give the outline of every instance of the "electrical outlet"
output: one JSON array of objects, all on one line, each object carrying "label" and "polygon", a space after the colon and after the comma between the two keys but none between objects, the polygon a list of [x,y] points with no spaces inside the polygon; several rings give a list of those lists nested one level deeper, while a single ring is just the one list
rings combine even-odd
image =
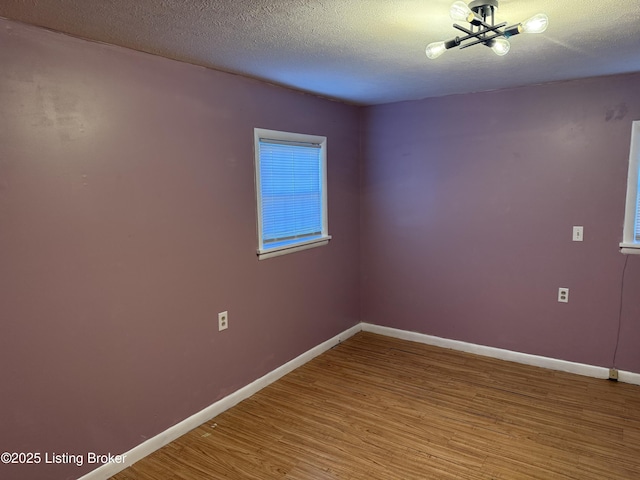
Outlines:
[{"label": "electrical outlet", "polygon": [[573,229],[573,241],[583,242],[584,231],[584,227],[582,226],[574,226]]},{"label": "electrical outlet", "polygon": [[618,370],[614,368],[610,368],[612,369],[609,369],[609,380],[616,381],[618,381]]},{"label": "electrical outlet", "polygon": [[562,287],[558,289],[558,302],[564,303],[568,303],[569,301],[569,288],[564,288]]},{"label": "electrical outlet", "polygon": [[226,311],[218,313],[218,323],[219,331],[226,330],[228,327],[228,313],[229,312]]}]

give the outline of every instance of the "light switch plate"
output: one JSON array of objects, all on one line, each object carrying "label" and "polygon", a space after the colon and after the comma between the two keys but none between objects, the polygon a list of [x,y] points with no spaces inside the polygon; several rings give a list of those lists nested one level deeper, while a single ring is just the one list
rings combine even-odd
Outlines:
[{"label": "light switch plate", "polygon": [[573,241],[577,241],[581,242],[583,241],[584,231],[584,227],[582,226],[574,226],[573,229]]}]

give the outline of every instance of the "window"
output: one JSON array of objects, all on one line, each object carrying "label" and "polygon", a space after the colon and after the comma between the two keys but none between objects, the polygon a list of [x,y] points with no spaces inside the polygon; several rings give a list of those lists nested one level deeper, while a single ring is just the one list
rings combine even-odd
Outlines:
[{"label": "window", "polygon": [[640,179],[640,121],[634,121],[632,125],[632,132],[629,163],[625,217],[623,236],[623,241],[620,245],[622,253],[633,254],[640,254],[640,187],[639,183]]},{"label": "window", "polygon": [[326,172],[326,137],[289,133],[255,128],[254,132],[256,185],[258,222],[258,257],[262,259],[327,244],[331,237],[328,234]]}]

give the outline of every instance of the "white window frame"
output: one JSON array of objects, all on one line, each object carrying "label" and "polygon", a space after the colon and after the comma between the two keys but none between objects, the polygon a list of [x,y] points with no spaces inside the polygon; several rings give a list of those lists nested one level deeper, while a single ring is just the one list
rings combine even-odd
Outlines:
[{"label": "white window frame", "polygon": [[630,149],[625,216],[623,235],[623,240],[620,244],[621,252],[625,254],[640,254],[640,241],[636,240],[635,235],[637,228],[640,228],[636,223],[640,217],[638,210],[640,207],[638,199],[638,182],[640,179],[640,121],[634,121],[632,124],[632,132]]},{"label": "white window frame", "polygon": [[[303,134],[271,130],[259,128],[254,128],[254,151],[255,165],[254,163],[257,208],[258,247],[257,251],[258,257],[261,260],[312,248],[327,245],[331,237],[328,233],[327,178],[326,158],[327,138],[322,136]],[[322,214],[322,230],[320,236],[311,240],[304,240],[293,242],[283,246],[271,247],[265,247],[263,241],[262,194],[260,168],[260,139],[268,139],[288,143],[316,144],[320,147],[322,194],[321,202]]]}]

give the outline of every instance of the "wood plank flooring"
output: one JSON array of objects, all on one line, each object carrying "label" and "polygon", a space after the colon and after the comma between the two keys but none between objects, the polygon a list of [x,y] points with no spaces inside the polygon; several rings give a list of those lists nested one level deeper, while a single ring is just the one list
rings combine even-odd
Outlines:
[{"label": "wood plank flooring", "polygon": [[454,479],[473,480],[508,479],[573,479],[577,480],[640,479],[640,387],[545,370],[362,332],[289,374],[263,390],[115,476],[111,480],[199,480],[203,479],[362,480]]}]

